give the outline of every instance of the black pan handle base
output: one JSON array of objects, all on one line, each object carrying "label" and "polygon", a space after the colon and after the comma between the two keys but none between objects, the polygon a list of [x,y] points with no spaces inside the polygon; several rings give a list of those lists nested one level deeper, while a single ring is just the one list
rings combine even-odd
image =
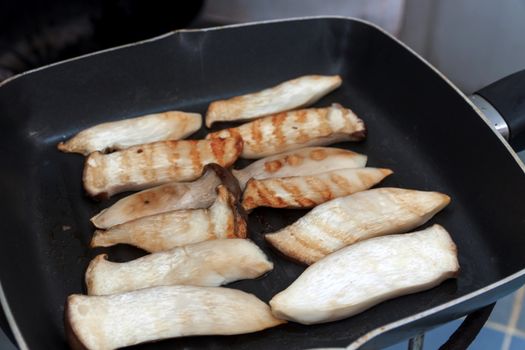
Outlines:
[{"label": "black pan handle base", "polygon": [[487,321],[496,303],[493,303],[478,310],[468,315],[463,322],[444,344],[438,350],[463,350],[467,349],[479,333]]},{"label": "black pan handle base", "polygon": [[[501,116],[508,127],[509,134],[507,139],[514,141],[525,137],[525,70],[522,70],[497,81],[487,86],[476,92],[472,99],[483,112],[483,108],[474,100],[477,95],[490,104]],[[486,116],[496,124],[497,121],[493,120],[490,115]]]}]

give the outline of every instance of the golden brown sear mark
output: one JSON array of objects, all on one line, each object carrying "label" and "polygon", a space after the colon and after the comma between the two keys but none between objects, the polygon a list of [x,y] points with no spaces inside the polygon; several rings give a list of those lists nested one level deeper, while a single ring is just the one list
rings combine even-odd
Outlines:
[{"label": "golden brown sear mark", "polygon": [[264,163],[264,167],[266,172],[273,173],[277,171],[282,168],[283,164],[278,160],[272,160],[274,161],[266,162]]},{"label": "golden brown sear mark", "polygon": [[[145,167],[142,170],[143,177],[148,181],[151,182],[155,180],[156,180],[156,176],[154,164],[154,156],[155,148],[153,147],[145,147],[140,154],[140,157],[143,158]],[[172,147],[169,147],[171,144],[168,145],[170,151],[171,151]]]},{"label": "golden brown sear mark", "polygon": [[296,154],[292,154],[285,157],[285,162],[286,160],[287,164],[293,167],[294,166],[298,166],[303,163],[303,159],[304,160],[302,156]]},{"label": "golden brown sear mark", "polygon": [[318,110],[319,115],[319,119],[318,119],[320,123],[319,128],[319,133],[324,136],[332,134],[332,128],[330,124],[328,116],[329,112],[329,110],[325,109],[322,109]]},{"label": "golden brown sear mark", "polygon": [[261,120],[255,120],[255,121],[251,123],[251,134],[253,142],[252,146],[256,152],[260,152],[262,149],[264,145],[262,143]]},{"label": "golden brown sear mark", "polygon": [[210,143],[211,150],[214,156],[214,157],[218,164],[223,164],[224,160],[224,141],[221,139],[212,139]]},{"label": "golden brown sear mark", "polygon": [[322,149],[318,149],[311,151],[309,157],[310,155],[310,159],[318,161],[325,159],[328,156],[326,151]]},{"label": "golden brown sear mark", "polygon": [[271,122],[273,126],[273,134],[275,137],[276,145],[280,146],[286,143],[286,138],[283,133],[283,124],[286,118],[287,113],[283,112],[275,115],[271,117]]},{"label": "golden brown sear mark", "polygon": [[306,176],[305,179],[308,185],[312,188],[315,193],[319,193],[323,199],[323,201],[326,201],[332,199],[333,195],[330,190],[330,189],[324,182],[317,178],[313,176]]},{"label": "golden brown sear mark", "polygon": [[195,173],[200,173],[202,170],[202,165],[200,152],[199,147],[199,141],[193,140],[192,139],[190,145],[189,143],[190,148],[190,152],[189,152],[192,164],[193,169]]},{"label": "golden brown sear mark", "polygon": [[339,188],[348,193],[351,192],[352,188],[351,183],[344,177],[340,175],[333,173],[330,175],[330,179],[332,183],[336,184]]},{"label": "golden brown sear mark", "polygon": [[300,124],[304,124],[306,122],[307,118],[307,110],[300,110],[296,112],[296,116],[295,121]]}]

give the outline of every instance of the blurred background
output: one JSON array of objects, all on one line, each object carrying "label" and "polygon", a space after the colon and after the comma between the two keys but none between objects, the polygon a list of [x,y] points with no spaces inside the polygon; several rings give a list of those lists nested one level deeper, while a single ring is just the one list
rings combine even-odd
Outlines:
[{"label": "blurred background", "polygon": [[190,1],[128,0],[1,0],[0,5],[0,80],[12,75],[47,64],[91,52],[156,36],[176,29],[190,27],[194,28],[226,24],[301,16],[325,15],[351,16],[365,19],[382,27],[402,40],[436,66],[465,92],[469,93],[505,75],[523,68],[525,60],[525,49],[523,33],[525,33],[525,1],[519,0],[269,0],[262,1],[244,0],[194,0]]},{"label": "blurred background", "polygon": [[[195,0],[189,1],[125,0],[0,0],[0,81],[17,74],[55,62],[112,47],[150,38],[179,28],[198,28],[228,24],[293,17],[321,15],[351,16],[364,19],[377,24],[403,41],[433,64],[461,89],[468,94],[506,75],[525,68],[525,0],[278,0]],[[525,312],[523,308],[524,289],[498,302],[490,319],[470,349],[492,349],[512,350],[525,349]],[[460,321],[455,321],[427,334],[425,349],[435,349],[446,340]],[[0,349],[14,349],[9,340],[0,332]],[[6,329],[6,320],[0,311],[0,328]],[[389,349],[407,349],[405,342]],[[6,331],[11,340],[13,335]]]}]

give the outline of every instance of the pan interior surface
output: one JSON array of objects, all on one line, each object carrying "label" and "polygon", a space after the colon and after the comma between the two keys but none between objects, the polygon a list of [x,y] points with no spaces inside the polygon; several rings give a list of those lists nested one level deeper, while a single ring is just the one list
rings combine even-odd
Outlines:
[{"label": "pan interior surface", "polygon": [[[63,154],[56,150],[56,143],[93,124],[170,109],[204,113],[210,101],[261,89],[306,74],[341,74],[344,85],[315,104],[322,107],[337,102],[355,111],[368,125],[368,139],[361,143],[345,143],[336,145],[369,155],[369,166],[389,167],[395,171],[382,185],[443,192],[451,196],[453,202],[424,227],[436,222],[448,229],[457,245],[462,270],[458,280],[450,280],[431,290],[391,300],[347,320],[312,326],[291,323],[261,332],[236,336],[188,337],[141,345],[136,349],[210,348],[255,349],[295,349],[345,346],[372,329],[455,299],[484,287],[524,268],[523,251],[525,244],[525,184],[523,172],[504,146],[466,102],[434,71],[403,47],[374,27],[351,20],[330,18],[276,22],[214,30],[180,32],[160,39],[91,56],[50,67],[18,78],[0,87],[0,153],[3,161],[0,184],[3,193],[0,250],[0,279],[15,320],[30,349],[67,349],[63,328],[63,306],[68,294],[85,292],[83,276],[90,259],[102,252],[107,252],[113,261],[125,261],[144,253],[126,246],[119,246],[108,249],[88,249],[93,230],[89,218],[124,195],[99,204],[84,196],[81,181],[83,157],[73,154]],[[253,293],[266,302],[292,282],[305,268],[281,257],[264,242],[263,234],[287,226],[306,212],[297,210],[256,209],[249,217],[249,235],[275,263],[275,269],[263,278],[232,283],[228,286]],[[199,138],[207,134],[204,129],[193,137]],[[238,168],[248,164],[239,161]]]}]

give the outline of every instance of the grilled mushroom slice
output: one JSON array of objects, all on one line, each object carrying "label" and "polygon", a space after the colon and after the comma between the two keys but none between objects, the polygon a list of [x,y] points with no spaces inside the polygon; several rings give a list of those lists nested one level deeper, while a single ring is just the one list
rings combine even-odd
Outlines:
[{"label": "grilled mushroom slice", "polygon": [[75,294],[68,297],[65,309],[65,325],[68,342],[73,349],[106,350],[114,349],[141,343],[176,337],[202,335],[231,335],[255,332],[287,322],[274,318],[268,305],[251,294],[238,290],[221,287],[161,286],[120,294],[104,296],[87,296]]},{"label": "grilled mushroom slice", "polygon": [[238,179],[241,189],[244,189],[247,182],[252,178],[259,180],[270,178],[293,176],[299,174],[304,176],[315,175],[320,173],[340,169],[365,167],[367,160],[367,156],[343,149],[328,147],[307,147],[286,152],[276,155],[263,158],[252,163],[246,167],[240,170],[232,170],[234,176]]},{"label": "grilled mushroom slice", "polygon": [[259,180],[252,179],[248,182],[243,194],[243,199],[242,204],[244,209],[248,211],[260,206],[279,208],[310,208],[330,200],[368,189],[383,180],[384,178],[392,173],[391,169],[369,168],[359,168],[355,169],[340,169],[309,176],[297,176]]},{"label": "grilled mushroom slice", "polygon": [[206,116],[206,126],[209,127],[215,122],[220,121],[233,121],[248,120],[271,114],[277,113],[311,105],[327,94],[339,87],[342,81],[339,75],[333,76],[309,75],[284,82],[276,86],[254,93],[235,97],[225,100],[220,100],[212,102],[209,107]]},{"label": "grilled mushroom slice", "polygon": [[207,135],[208,139],[231,137],[241,138],[244,142],[241,158],[256,159],[308,146],[321,146],[343,141],[359,141],[364,139],[366,135],[365,123],[355,115],[350,109],[344,108],[340,105],[335,104],[330,107],[324,108],[314,108],[292,111],[268,116],[242,125],[235,128],[224,129]]},{"label": "grilled mushroom slice", "polygon": [[132,146],[166,140],[180,140],[196,132],[202,126],[202,118],[200,114],[175,111],[170,111],[162,113],[152,114],[134,118],[100,124],[89,128],[82,131],[67,141],[58,144],[58,149],[65,152],[81,153],[86,156],[95,151],[119,150]]},{"label": "grilled mushroom slice", "polygon": [[91,219],[92,223],[98,228],[104,229],[143,217],[167,212],[177,210],[207,208],[212,205],[215,200],[217,195],[215,189],[222,182],[235,197],[239,197],[241,192],[236,179],[232,175],[227,169],[223,168],[216,164],[209,164],[204,167],[204,174],[199,179],[192,182],[172,182],[136,193],[132,194],[118,201],[110,207],[103,210]]},{"label": "grilled mushroom slice", "polygon": [[293,259],[306,264],[311,264],[331,253],[356,242],[378,236],[405,232],[425,223],[450,202],[450,197],[442,193],[393,188],[379,188],[356,193],[348,196],[335,199],[318,206],[294,223],[274,233],[268,234],[264,237],[280,251]]},{"label": "grilled mushroom slice", "polygon": [[116,263],[106,260],[107,254],[99,255],[92,260],[87,270],[85,278],[89,295],[103,295],[120,293],[150,287],[166,285],[220,286],[237,280],[257,278],[272,269],[273,265],[258,246],[246,239],[220,239],[188,245],[163,252],[154,253],[126,263]]},{"label": "grilled mushroom slice", "polygon": [[83,177],[84,186],[88,194],[95,197],[108,197],[116,193],[133,190],[139,190],[173,181],[192,181],[201,176],[205,165],[216,162],[219,166],[228,167],[233,164],[238,157],[242,149],[242,141],[236,138],[226,138],[228,139],[198,140],[164,141],[131,147],[127,149],[108,154],[97,152],[91,153],[86,159]]},{"label": "grilled mushroom slice", "polygon": [[447,231],[437,224],[427,229],[417,232],[373,238],[342,249],[324,258],[306,269],[293,284],[270,300],[273,314],[277,317],[305,324],[313,324],[334,321],[352,316],[388,299],[429,289],[452,277],[456,277],[459,272],[459,266],[456,247]]},{"label": "grilled mushroom slice", "polygon": [[246,221],[237,198],[222,185],[217,187],[217,197],[210,209],[193,209],[174,211],[145,217],[122,224],[114,226],[107,230],[96,230],[91,242],[91,247],[106,247],[118,244],[130,244],[150,252],[156,252],[168,250],[176,247],[208,240],[231,238],[245,238],[247,234]]}]

